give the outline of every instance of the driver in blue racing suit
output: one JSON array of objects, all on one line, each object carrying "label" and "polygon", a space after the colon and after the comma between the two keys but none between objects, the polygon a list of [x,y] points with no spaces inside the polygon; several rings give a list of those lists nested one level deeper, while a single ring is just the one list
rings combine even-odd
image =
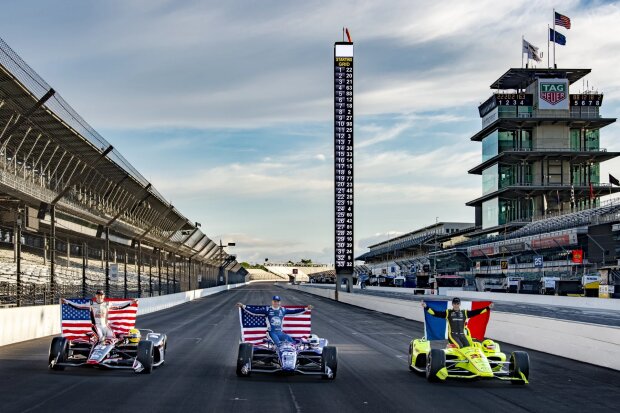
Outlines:
[{"label": "driver in blue racing suit", "polygon": [[303,313],[312,309],[312,304],[304,308],[294,309],[288,309],[280,306],[281,297],[275,294],[272,299],[272,305],[250,311],[246,309],[246,305],[237,302],[237,306],[250,314],[258,316],[263,316],[266,318],[267,328],[267,332],[277,348],[281,342],[294,342],[293,338],[284,332],[282,328],[283,322],[285,316],[296,315]]}]

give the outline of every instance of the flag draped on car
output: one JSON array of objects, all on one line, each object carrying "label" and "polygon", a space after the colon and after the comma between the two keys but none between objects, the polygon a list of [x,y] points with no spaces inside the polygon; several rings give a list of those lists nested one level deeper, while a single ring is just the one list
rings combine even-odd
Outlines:
[{"label": "flag draped on car", "polygon": [[[85,333],[92,332],[92,323],[90,317],[90,311],[85,309],[76,309],[67,304],[61,304],[61,326],[62,336],[72,340],[79,338],[86,339]],[[135,326],[136,316],[138,307],[137,302],[128,307],[118,310],[110,310],[108,314],[108,319],[110,326],[115,334],[125,334],[130,329]],[[127,299],[105,299],[112,305],[116,305],[127,302]],[[77,304],[86,304],[90,302],[90,299],[79,298],[69,300]]]},{"label": "flag draped on car", "polygon": [[[261,343],[266,337],[267,328],[266,317],[262,315],[255,315],[248,313],[258,311],[265,308],[265,306],[247,305],[246,310],[239,309],[240,314],[241,332],[242,341],[252,343]],[[294,338],[308,337],[311,333],[311,310],[304,313],[293,315],[288,315],[284,317],[283,324],[283,332]],[[291,309],[304,308],[304,306],[283,306],[284,308]]]},{"label": "flag draped on car", "polygon": [[[448,338],[448,328],[447,319],[433,316],[425,310],[425,335],[427,340],[444,340]],[[469,319],[468,326],[471,336],[478,340],[484,340],[486,329],[490,316],[490,312],[486,312]],[[461,301],[460,310],[474,310],[486,307],[490,305],[491,301]],[[427,306],[435,311],[446,311],[451,307],[451,303],[447,301],[427,301]]]}]

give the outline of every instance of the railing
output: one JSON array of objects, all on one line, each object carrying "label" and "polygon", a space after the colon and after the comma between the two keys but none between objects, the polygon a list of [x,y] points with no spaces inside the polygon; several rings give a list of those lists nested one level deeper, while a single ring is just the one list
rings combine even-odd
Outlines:
[{"label": "railing", "polygon": [[502,152],[607,152],[607,148],[502,148]]}]

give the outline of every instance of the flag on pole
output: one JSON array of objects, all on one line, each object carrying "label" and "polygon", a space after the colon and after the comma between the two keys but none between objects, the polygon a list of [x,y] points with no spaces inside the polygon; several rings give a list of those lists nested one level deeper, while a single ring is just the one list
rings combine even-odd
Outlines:
[{"label": "flag on pole", "polygon": [[571,192],[570,197],[571,195],[571,205],[574,206],[575,204],[575,196],[574,185],[571,184]]},{"label": "flag on pole", "polygon": [[[427,340],[444,340],[448,338],[448,327],[446,319],[433,316],[425,310],[425,336]],[[484,340],[486,329],[490,316],[490,310],[474,317],[468,319],[467,326],[472,337],[478,340]],[[468,311],[484,308],[490,305],[491,301],[461,301],[460,309]],[[438,311],[445,312],[449,308],[450,302],[446,301],[427,301],[427,306],[437,313]]]},{"label": "flag on pole", "polygon": [[523,43],[522,47],[523,49],[522,53],[527,54],[529,59],[535,60],[537,62],[541,62],[542,60],[541,56],[539,52],[539,48],[533,45],[524,39],[523,38]]},{"label": "flag on pole", "polygon": [[618,186],[620,186],[620,181],[616,178],[613,175],[609,174],[609,180],[610,184]]},{"label": "flag on pole", "polygon": [[[266,317],[262,315],[255,315],[250,313],[263,310],[265,306],[246,305],[246,311],[239,308],[241,329],[241,337],[243,342],[256,343],[262,343],[266,337],[267,329]],[[282,326],[283,332],[294,338],[308,337],[311,333],[311,309],[303,313],[291,315],[285,315]],[[283,306],[284,308],[291,309],[306,308],[303,306]]]},{"label": "flag on pole", "polygon": [[[72,340],[80,338],[87,339],[86,333],[92,332],[92,322],[90,318],[90,310],[86,309],[77,309],[65,303],[61,304],[61,328],[62,336]],[[117,310],[110,310],[108,314],[108,321],[115,334],[126,334],[130,328],[134,328],[139,304],[135,303],[125,308]],[[129,300],[123,299],[108,299],[104,299],[112,305],[125,303]],[[87,304],[92,300],[83,298],[77,299],[70,299],[70,301],[76,304]]]},{"label": "flag on pole", "polygon": [[352,43],[352,41],[348,28],[345,28],[346,35],[349,43]]},{"label": "flag on pole", "polygon": [[561,26],[567,28],[565,29],[570,29],[571,27],[571,22],[570,18],[561,14],[557,12],[554,12],[555,16],[554,21],[555,25]]},{"label": "flag on pole", "polygon": [[545,214],[546,212],[548,207],[547,206],[547,199],[546,194],[543,194],[543,209]]},{"label": "flag on pole", "polygon": [[566,37],[560,33],[550,28],[549,31],[549,40],[556,43],[560,45],[566,45]]},{"label": "flag on pole", "polygon": [[589,187],[590,195],[590,200],[594,200],[595,198],[595,196],[593,186],[591,182],[590,183]]}]

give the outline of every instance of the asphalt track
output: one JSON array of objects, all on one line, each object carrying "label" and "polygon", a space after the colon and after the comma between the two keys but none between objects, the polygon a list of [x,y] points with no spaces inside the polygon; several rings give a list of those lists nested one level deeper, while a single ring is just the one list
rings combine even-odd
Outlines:
[{"label": "asphalt track", "polygon": [[[548,412],[615,411],[620,401],[620,372],[531,351],[531,383],[527,386],[517,386],[501,381],[464,381],[433,384],[408,370],[405,359],[410,338],[422,335],[421,323],[351,306],[296,291],[286,290],[271,284],[255,284],[138,318],[138,326],[169,333],[169,346],[166,363],[149,375],[138,375],[128,371],[69,368],[61,373],[47,370],[48,347],[51,337],[0,347],[0,412],[190,412],[438,412]],[[258,304],[268,303],[274,292],[283,295],[283,304],[313,304],[313,331],[338,346],[339,358],[338,377],[333,381],[307,376],[254,375],[249,378],[238,378],[235,373],[239,325],[235,303]],[[502,349],[509,352],[518,348],[505,344]]]},{"label": "asphalt track", "polygon": [[[551,305],[547,305],[524,303],[510,301],[494,300],[495,310],[504,312],[536,316],[603,325],[608,326],[620,327],[620,311],[591,308],[577,307],[563,307]],[[383,290],[375,290],[354,288],[353,293],[412,301],[431,300],[442,300],[451,299],[453,296],[423,295],[415,295],[410,293],[399,291],[399,288],[390,288]],[[302,288],[306,286],[316,288],[335,289],[335,284],[301,284]],[[511,294],[505,298],[514,298],[514,295]]]}]

